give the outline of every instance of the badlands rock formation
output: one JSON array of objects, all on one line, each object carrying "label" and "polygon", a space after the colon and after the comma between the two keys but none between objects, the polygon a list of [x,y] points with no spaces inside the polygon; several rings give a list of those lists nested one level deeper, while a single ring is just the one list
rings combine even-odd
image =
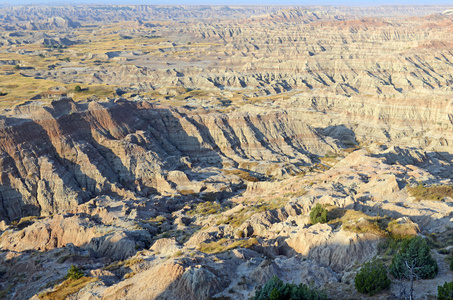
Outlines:
[{"label": "badlands rock formation", "polygon": [[[227,6],[200,7],[140,6],[16,6],[0,8],[0,172],[0,294],[7,299],[54,299],[68,287],[64,277],[72,264],[84,271],[84,283],[73,290],[67,299],[248,299],[274,275],[287,282],[310,284],[325,290],[331,299],[363,299],[354,288],[354,278],[363,263],[377,257],[388,266],[391,261],[390,241],[418,235],[428,238],[440,270],[435,279],[415,282],[416,299],[432,299],[437,294],[437,286],[453,279],[446,260],[452,251],[453,186],[453,97],[452,15],[450,6],[388,6],[368,8],[327,7]],[[318,202],[329,210],[329,223],[312,225],[308,215]],[[371,299],[396,299],[407,282],[393,279],[391,288]],[[420,191],[445,191],[439,196],[421,195]]]}]

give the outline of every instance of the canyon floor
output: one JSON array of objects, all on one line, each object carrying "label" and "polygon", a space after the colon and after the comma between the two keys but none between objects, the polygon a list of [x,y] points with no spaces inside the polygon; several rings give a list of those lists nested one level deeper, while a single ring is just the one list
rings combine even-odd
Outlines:
[{"label": "canyon floor", "polygon": [[[426,238],[440,270],[435,279],[414,281],[414,299],[436,299],[438,285],[453,281],[453,273],[448,266],[453,250],[453,14],[452,6],[383,6],[366,8],[323,6],[40,6],[0,6],[0,299],[248,299],[273,276],[323,289],[331,299],[398,299],[410,283],[392,278],[391,288],[373,296],[359,294],[354,285],[355,276],[365,262],[378,258],[388,267],[396,250],[394,242],[417,235]],[[309,213],[318,202],[328,209],[328,223],[311,225]],[[85,274],[78,282],[64,278],[72,264]]]}]

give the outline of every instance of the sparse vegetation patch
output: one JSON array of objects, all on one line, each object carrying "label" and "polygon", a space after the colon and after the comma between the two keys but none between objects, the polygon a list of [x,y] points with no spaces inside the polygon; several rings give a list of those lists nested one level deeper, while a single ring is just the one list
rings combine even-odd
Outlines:
[{"label": "sparse vegetation patch", "polygon": [[217,241],[208,243],[200,243],[198,250],[205,253],[209,254],[213,254],[220,253],[237,248],[250,248],[253,246],[258,244],[258,240],[255,238],[236,240],[235,241],[230,239],[223,238]]},{"label": "sparse vegetation patch", "polygon": [[46,300],[64,300],[68,296],[77,292],[90,283],[98,280],[98,278],[90,277],[82,277],[78,279],[68,279],[54,289],[54,291],[46,292],[39,294],[39,299]]},{"label": "sparse vegetation patch", "polygon": [[190,216],[194,216],[196,215],[201,216],[205,216],[220,213],[226,209],[221,204],[217,202],[213,202],[207,201],[206,202],[202,202],[197,204],[193,209],[186,213]]},{"label": "sparse vegetation patch", "polygon": [[258,182],[259,180],[259,179],[249,174],[251,173],[248,172],[243,170],[237,169],[234,169],[230,170],[224,170],[223,172],[227,175],[235,175],[239,177],[244,180],[252,182]]},{"label": "sparse vegetation patch", "polygon": [[448,185],[444,185],[434,186],[427,187],[422,184],[420,184],[415,187],[407,187],[408,191],[411,196],[416,198],[417,201],[426,200],[440,201],[446,197],[453,198],[453,187]]}]

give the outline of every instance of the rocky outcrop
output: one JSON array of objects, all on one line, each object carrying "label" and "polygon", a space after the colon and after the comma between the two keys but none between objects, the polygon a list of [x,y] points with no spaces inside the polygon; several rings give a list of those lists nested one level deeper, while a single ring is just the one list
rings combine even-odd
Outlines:
[{"label": "rocky outcrop", "polygon": [[[108,288],[105,292],[104,299],[121,299],[125,297],[137,299],[190,299],[192,300],[205,299],[214,294],[220,285],[216,277],[208,269],[197,267],[184,268],[181,264],[169,262],[168,263],[157,266],[139,274],[119,285]],[[155,280],[149,280],[149,278],[155,278]]]},{"label": "rocky outcrop", "polygon": [[100,235],[93,221],[76,217],[64,217],[60,215],[50,220],[37,221],[32,225],[27,227],[21,231],[12,233],[7,232],[2,235],[1,244],[1,248],[20,252],[33,249],[34,250],[44,251],[65,246],[68,242],[77,246],[81,246],[86,244],[93,238]]},{"label": "rocky outcrop", "polygon": [[310,258],[332,268],[334,271],[341,272],[355,263],[362,263],[372,258],[376,255],[376,247],[381,239],[380,236],[359,234],[345,231],[335,231],[328,225],[319,223],[312,226],[307,229],[303,229],[289,237],[285,241],[290,248],[306,257]]},{"label": "rocky outcrop", "polygon": [[[274,164],[291,160],[295,167],[310,163],[312,154],[321,154],[336,148],[335,144],[327,141],[312,128],[302,122],[291,117],[284,111],[239,113],[227,115],[219,113],[200,114],[181,109],[152,105],[146,102],[119,101],[99,103],[93,102],[77,105],[70,98],[52,102],[51,106],[43,107],[32,104],[15,107],[14,116],[4,118],[0,143],[2,177],[0,191],[2,206],[0,210],[3,219],[11,220],[30,215],[48,214],[66,211],[95,196],[103,194],[124,195],[128,193],[145,196],[154,193],[199,192],[203,189],[208,193],[210,186],[208,177],[201,172],[191,172],[195,168],[215,167],[220,168],[224,164],[237,165],[244,162],[262,162],[261,171],[265,170],[264,165],[275,170]],[[212,175],[220,175],[219,170]]]},{"label": "rocky outcrop", "polygon": [[71,18],[66,17],[56,16],[57,17],[48,18],[47,20],[31,21],[25,24],[25,28],[28,30],[53,30],[60,29],[58,30],[67,29],[73,29],[81,26],[80,22],[75,22],[70,19]]}]

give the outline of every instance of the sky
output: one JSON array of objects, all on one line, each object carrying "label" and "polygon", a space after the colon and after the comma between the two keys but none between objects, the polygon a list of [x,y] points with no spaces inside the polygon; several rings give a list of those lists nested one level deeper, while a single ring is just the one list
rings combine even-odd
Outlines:
[{"label": "sky", "polygon": [[166,0],[12,0],[0,0],[0,4],[18,5],[39,4],[137,4],[160,5],[233,5],[328,5],[365,6],[392,5],[432,5],[436,4],[443,5],[450,5],[453,7],[453,0],[301,0],[248,0]]}]

